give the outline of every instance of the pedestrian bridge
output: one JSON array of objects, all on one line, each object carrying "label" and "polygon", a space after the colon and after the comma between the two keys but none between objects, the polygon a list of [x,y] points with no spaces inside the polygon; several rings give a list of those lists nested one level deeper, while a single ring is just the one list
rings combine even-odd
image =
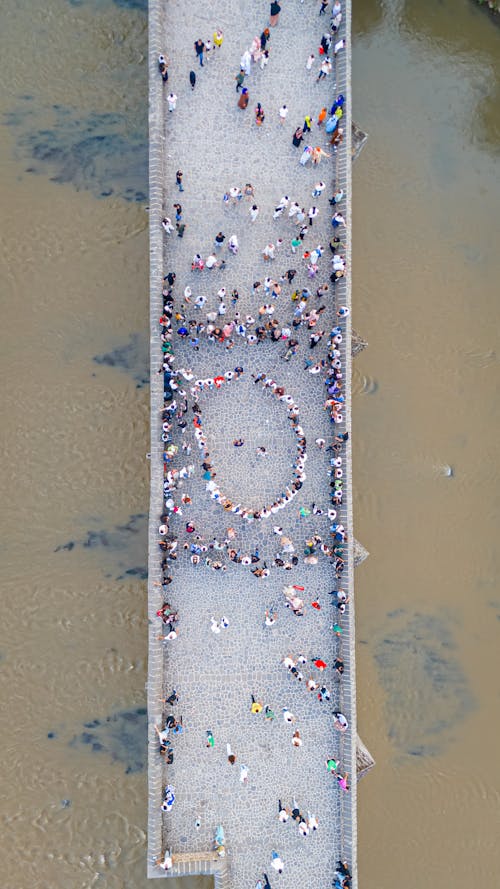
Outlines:
[{"label": "pedestrian bridge", "polygon": [[[254,63],[245,83],[251,97],[247,110],[238,109],[235,82],[242,54],[269,23],[269,3],[220,0],[200,6],[173,0],[149,0],[151,475],[149,546],[149,670],[148,675],[149,759],[148,877],[212,874],[219,889],[254,887],[264,872],[281,889],[328,889],[341,859],[353,876],[345,884],[357,887],[357,777],[374,763],[357,736],[354,568],[368,553],[354,540],[351,439],[334,451],[325,450],[335,436],[351,430],[351,357],[366,344],[351,327],[352,158],[366,138],[356,127],[352,138],[350,0],[343,0],[331,74],[317,83],[321,35],[329,30],[329,12],[319,17],[319,3],[284,0],[278,24],[270,30],[268,66]],[[272,315],[286,331],[296,317],[292,291],[306,287],[312,292],[307,310],[326,306],[315,329],[326,334],[312,350],[306,323],[297,332],[297,351],[286,361],[287,341],[266,335],[255,346],[244,336],[207,338],[207,313],[219,310],[218,290],[227,289],[225,323],[236,313],[259,320],[259,308],[271,298],[253,284],[268,275],[282,282]],[[347,272],[322,300],[314,292],[331,274],[332,211],[328,199],[335,188],[343,191],[340,245]],[[273,209],[284,195],[308,208],[315,200],[320,212],[295,255],[289,245],[297,229],[286,213],[273,220]],[[225,266],[193,271],[193,255],[210,255],[218,231],[239,238],[239,255],[220,250]],[[343,139],[335,151],[315,118],[343,94]],[[302,151],[292,145],[292,133],[310,114],[314,124],[305,142],[330,154],[316,167],[298,164]],[[342,368],[342,402],[336,405],[338,422],[331,423],[325,384],[334,345]],[[174,271],[172,331],[161,341],[164,277]],[[252,224],[247,200],[223,201],[224,192],[251,183],[260,215]],[[193,44],[199,37],[206,42],[218,26],[225,41],[199,65]],[[279,822],[278,802],[319,826],[302,837],[295,821]],[[165,233],[160,221],[182,203],[183,237]],[[162,731],[170,714],[179,727],[167,737],[167,755],[161,755],[156,727]],[[324,245],[314,281],[301,253]],[[158,613],[166,602],[177,616],[171,640]],[[336,545],[330,530],[332,521],[344,528],[335,560],[321,550]],[[327,518],[333,491],[342,491],[336,519]],[[283,590],[292,586],[303,605],[294,612]],[[168,81],[164,84],[157,68],[160,53],[168,57]],[[277,246],[275,260],[265,262],[261,251],[271,239]],[[267,115],[262,126],[256,127],[253,108],[260,101]],[[174,787],[175,803],[162,812],[166,785]],[[278,853],[285,867],[279,878],[271,864],[272,851]],[[328,183],[323,196],[310,197],[318,178]],[[176,356],[167,373],[161,373],[166,348]],[[333,591],[342,588],[348,601],[343,611]],[[337,712],[347,717],[348,730],[338,731]],[[277,110],[285,103],[290,112],[281,126]],[[196,387],[196,382],[218,377],[224,383]],[[203,311],[193,304],[199,293],[208,297]],[[287,655],[299,664],[292,673],[282,662]],[[216,851],[214,837],[222,827],[225,842]],[[178,98],[170,114],[166,98],[171,90]],[[167,514],[168,534],[163,540],[158,528]],[[331,331],[340,324],[342,336],[332,346]],[[183,192],[176,188],[176,171],[183,170]],[[173,706],[164,702],[175,688],[179,699]],[[291,267],[297,272],[292,285],[283,279]],[[311,51],[317,57],[310,72],[305,63]],[[275,623],[266,626],[265,612],[278,615]],[[254,379],[275,380],[275,390]],[[293,725],[283,719],[283,710],[293,713]],[[177,334],[182,324],[196,337]],[[297,449],[308,458],[297,464]],[[227,744],[237,761],[228,761]]]}]

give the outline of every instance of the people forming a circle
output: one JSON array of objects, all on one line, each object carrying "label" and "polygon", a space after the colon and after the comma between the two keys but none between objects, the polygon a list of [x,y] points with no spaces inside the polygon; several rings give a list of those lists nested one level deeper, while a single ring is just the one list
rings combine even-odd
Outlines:
[{"label": "people forming a circle", "polygon": [[[204,476],[207,482],[206,488],[212,499],[220,504],[224,510],[239,516],[248,522],[268,518],[288,505],[300,490],[306,478],[305,465],[307,460],[306,441],[303,429],[299,422],[299,409],[292,396],[286,394],[285,389],[264,373],[258,373],[254,378],[254,383],[262,385],[262,389],[270,393],[285,405],[288,415],[288,419],[297,440],[297,454],[294,465],[292,478],[282,494],[271,503],[262,505],[258,510],[247,507],[240,503],[234,503],[221,489],[214,479],[215,473],[212,469],[206,470]],[[196,396],[202,392],[220,388],[224,384],[240,377],[232,371],[228,371],[215,377],[197,380],[191,390],[191,395]],[[207,440],[202,427],[201,410],[198,405],[193,422],[195,436],[204,461],[209,455]],[[244,444],[243,439],[235,439],[233,443],[235,447],[240,447]],[[265,448],[258,448],[262,456],[266,453]]]}]

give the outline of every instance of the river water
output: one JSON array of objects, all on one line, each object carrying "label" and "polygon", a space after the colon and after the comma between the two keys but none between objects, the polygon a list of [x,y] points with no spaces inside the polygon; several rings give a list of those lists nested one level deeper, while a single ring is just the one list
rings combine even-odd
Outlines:
[{"label": "river water", "polygon": [[[4,0],[0,38],[2,319],[2,536],[3,639],[0,647],[2,682],[3,889],[138,889],[145,886],[146,779],[145,723],[146,617],[145,598],[148,420],[147,322],[146,0],[48,0],[43,8],[27,0]],[[458,889],[494,883],[499,866],[496,677],[500,599],[497,583],[498,387],[499,274],[500,31],[469,0],[357,1],[354,22],[354,117],[371,137],[354,170],[354,325],[371,344],[355,364],[355,515],[357,536],[372,554],[357,573],[359,731],[377,760],[377,767],[361,784],[359,802],[360,885],[366,889],[420,889],[430,881]]]}]

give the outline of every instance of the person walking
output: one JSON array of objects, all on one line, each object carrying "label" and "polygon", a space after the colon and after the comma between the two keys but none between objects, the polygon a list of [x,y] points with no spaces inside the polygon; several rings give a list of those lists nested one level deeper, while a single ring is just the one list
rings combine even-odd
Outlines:
[{"label": "person walking", "polygon": [[215,249],[219,249],[222,248],[225,239],[225,235],[220,231],[219,231],[214,240]]},{"label": "person walking", "polygon": [[177,102],[177,95],[172,92],[168,95],[167,99],[169,110],[169,112],[173,112],[175,110]]},{"label": "person walking", "polygon": [[311,70],[315,59],[315,57],[313,53],[311,53],[308,58],[306,62],[306,70],[309,71]]},{"label": "person walking", "polygon": [[194,46],[195,52],[198,58],[200,66],[202,67],[204,66],[203,57],[205,46],[204,42],[199,38],[195,41]]},{"label": "person walking", "polygon": [[236,84],[236,92],[238,92],[242,88],[245,77],[245,72],[243,68],[240,68],[240,70],[238,74],[237,74],[235,78]]},{"label": "person walking", "polygon": [[302,127],[298,127],[295,131],[292,139],[292,143],[294,147],[299,147],[301,143],[303,140],[303,132]]},{"label": "person walking", "polygon": [[277,2],[271,2],[270,7],[270,26],[273,27],[277,25],[279,20],[279,15],[281,11],[281,5]]},{"label": "person walking", "polygon": [[327,57],[322,64],[320,68],[320,71],[316,79],[316,83],[328,76],[332,70],[332,64],[329,58]]},{"label": "person walking", "polygon": [[261,126],[265,119],[265,115],[264,110],[260,102],[258,102],[255,111],[255,121],[257,126]]},{"label": "person walking", "polygon": [[196,83],[196,74],[195,72],[191,70],[189,74],[189,77],[192,90],[194,90]]},{"label": "person walking", "polygon": [[265,49],[262,53],[260,57],[260,66],[261,70],[264,70],[268,63],[269,59],[269,50]]},{"label": "person walking", "polygon": [[259,209],[257,205],[253,204],[255,205],[252,205],[249,211],[251,220],[251,222],[255,222],[257,218],[259,213]]},{"label": "person walking", "polygon": [[329,4],[329,0],[321,0],[321,7],[319,11],[319,15],[320,15],[324,14]]},{"label": "person walking", "polygon": [[181,169],[176,172],[176,183],[178,187],[180,192],[184,192],[184,189],[182,181],[183,177],[183,173]]},{"label": "person walking", "polygon": [[242,91],[237,104],[239,108],[243,110],[247,108],[249,102],[249,98],[248,89],[242,87]]},{"label": "person walking", "polygon": [[181,222],[182,218],[182,207],[179,203],[175,203],[174,202],[173,207],[176,211],[176,222]]}]

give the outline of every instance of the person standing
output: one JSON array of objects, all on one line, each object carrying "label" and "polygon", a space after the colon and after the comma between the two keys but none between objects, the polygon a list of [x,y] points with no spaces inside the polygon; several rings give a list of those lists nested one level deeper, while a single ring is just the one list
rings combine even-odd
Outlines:
[{"label": "person standing", "polygon": [[326,117],[327,111],[326,107],[323,107],[320,112],[318,117],[317,124],[318,127],[322,126],[323,123]]},{"label": "person standing", "polygon": [[176,183],[178,187],[180,192],[184,191],[183,183],[182,185],[183,174],[182,170],[178,170],[176,173]]},{"label": "person standing", "polygon": [[282,126],[285,122],[288,115],[288,109],[286,105],[282,105],[279,110],[279,121]]},{"label": "person standing", "polygon": [[254,204],[250,209],[250,213],[251,221],[255,222],[257,218],[259,213],[259,209],[257,205]]},{"label": "person standing", "polygon": [[249,98],[248,89],[243,88],[237,104],[240,109],[246,109],[249,102]]},{"label": "person standing", "polygon": [[222,45],[224,37],[223,32],[218,28],[214,31],[213,35],[213,39],[214,45],[220,49]]},{"label": "person standing", "polygon": [[318,211],[317,207],[313,206],[309,209],[308,214],[309,222],[309,226],[312,226],[313,224],[314,219],[318,216],[319,211]]},{"label": "person standing", "polygon": [[304,166],[306,165],[311,158],[313,150],[311,146],[306,145],[303,150],[299,163]]},{"label": "person standing", "polygon": [[173,112],[175,110],[177,102],[177,95],[171,92],[168,96],[167,99],[169,110],[169,112]]},{"label": "person standing", "polygon": [[205,46],[204,42],[199,37],[194,44],[194,48],[199,61],[200,66],[202,67],[204,66],[203,57]]},{"label": "person standing", "polygon": [[273,27],[277,25],[279,19],[279,15],[281,11],[281,5],[277,2],[271,2],[270,7],[270,26]]},{"label": "person standing", "polygon": [[244,71],[246,76],[250,76],[251,72],[251,65],[252,59],[250,51],[247,49],[243,54],[240,60],[240,68]]},{"label": "person standing", "polygon": [[283,862],[280,857],[278,853],[274,850],[272,850],[271,855],[271,866],[280,874],[283,872],[284,866]]},{"label": "person standing", "polygon": [[270,37],[270,33],[268,28],[266,28],[262,33],[260,36],[261,48],[263,52],[266,48],[267,42],[269,41]]},{"label": "person standing", "polygon": [[323,181],[319,181],[315,183],[313,188],[312,195],[314,197],[320,196],[326,187],[326,183],[323,182]]}]

